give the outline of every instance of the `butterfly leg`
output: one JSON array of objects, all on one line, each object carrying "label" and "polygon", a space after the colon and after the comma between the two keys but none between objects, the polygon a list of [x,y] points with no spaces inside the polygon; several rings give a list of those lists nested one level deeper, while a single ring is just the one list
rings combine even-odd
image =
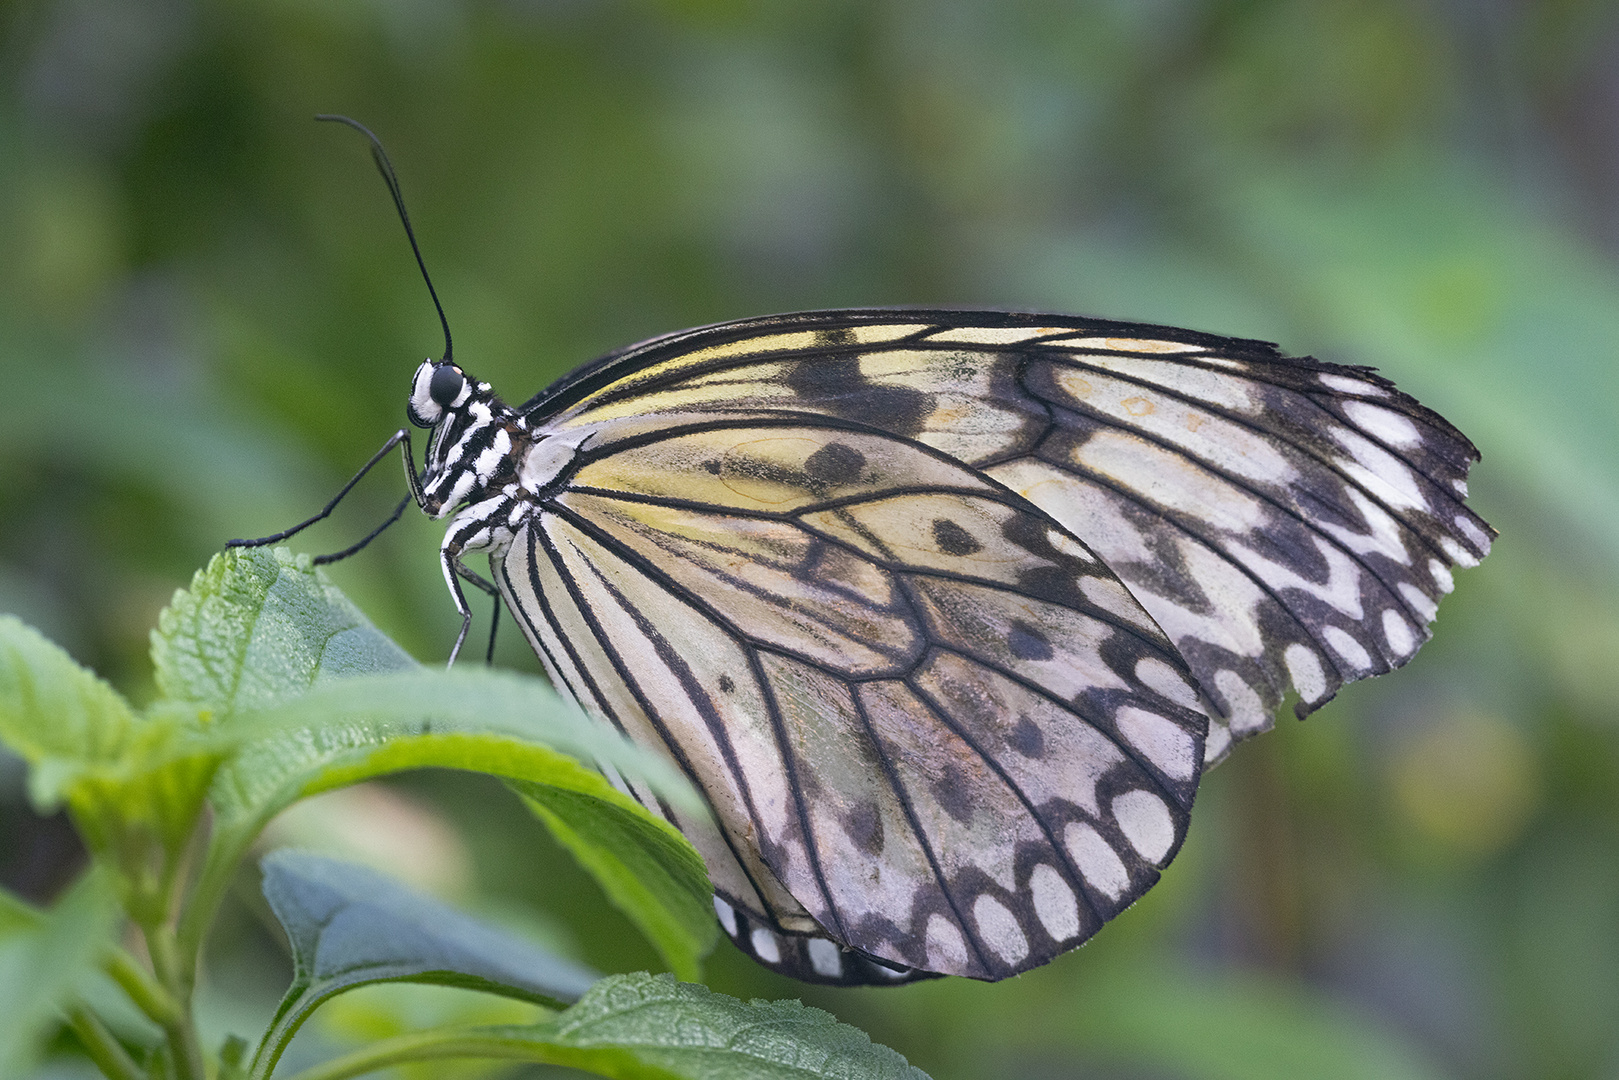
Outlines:
[{"label": "butterfly leg", "polygon": [[495,585],[459,562],[455,568],[460,577],[489,595],[493,601],[493,616],[491,624],[486,655],[486,665],[492,665],[496,639],[500,618],[501,608],[503,602],[498,589]]},{"label": "butterfly leg", "polygon": [[[372,468],[397,446],[401,448],[412,497],[420,505],[423,500],[420,481],[415,472],[412,448],[408,429],[399,429],[317,514],[296,525],[271,535],[255,539],[232,539],[226,543],[225,547],[262,547],[287,539],[329,516],[342,500]],[[326,564],[347,557],[362,549],[372,540],[401,516],[408,499],[402,501],[391,517],[356,544],[340,552],[317,558],[316,563]]]},{"label": "butterfly leg", "polygon": [[470,628],[472,615],[461,585],[464,579],[495,598],[495,624],[491,628],[488,656],[491,660],[501,601],[497,587],[462,564],[464,554],[477,551],[500,553],[511,543],[513,534],[508,524],[514,503],[510,495],[504,494],[469,505],[453,518],[441,547],[441,567],[458,612],[462,617],[462,624],[448,662],[453,665],[464,643]]}]

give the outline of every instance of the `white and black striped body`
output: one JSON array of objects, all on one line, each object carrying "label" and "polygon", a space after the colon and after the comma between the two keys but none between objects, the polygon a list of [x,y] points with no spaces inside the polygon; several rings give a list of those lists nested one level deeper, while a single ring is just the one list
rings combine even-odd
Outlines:
[{"label": "white and black striped body", "polygon": [[721,925],[756,960],[807,981],[884,984],[944,973],[996,980],[1040,964],[1081,943],[1152,885],[1183,842],[1201,769],[1263,728],[1290,691],[1302,716],[1347,683],[1399,667],[1417,651],[1455,565],[1472,565],[1488,551],[1490,529],[1461,504],[1474,449],[1454,428],[1368,370],[1283,357],[1266,343],[1064,316],[905,310],[814,312],[727,324],[656,339],[597,361],[515,410],[452,365],[424,363],[413,380],[410,419],[434,429],[417,501],[434,518],[455,511],[441,554],[460,611],[461,557],[487,552],[499,591],[558,687],[634,740],[668,756],[707,796],[716,825],[681,818],[632,777],[613,779],[688,835],[709,864]]}]

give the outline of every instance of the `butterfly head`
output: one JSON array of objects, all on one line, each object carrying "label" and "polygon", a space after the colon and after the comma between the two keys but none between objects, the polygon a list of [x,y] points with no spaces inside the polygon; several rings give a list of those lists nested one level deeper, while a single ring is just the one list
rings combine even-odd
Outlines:
[{"label": "butterfly head", "polygon": [[423,361],[413,376],[412,389],[407,408],[409,419],[417,427],[432,428],[438,424],[446,410],[464,406],[471,394],[474,383],[453,363],[428,359]]},{"label": "butterfly head", "polygon": [[452,362],[425,360],[414,373],[407,412],[412,424],[432,429],[422,476],[423,510],[435,518],[505,482],[514,468],[512,450],[522,440],[522,420],[494,395],[491,385],[472,378]]}]

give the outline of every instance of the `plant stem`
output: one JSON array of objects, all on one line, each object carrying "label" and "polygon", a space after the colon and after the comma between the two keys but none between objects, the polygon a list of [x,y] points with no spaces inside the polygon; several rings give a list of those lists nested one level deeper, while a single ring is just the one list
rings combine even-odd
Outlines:
[{"label": "plant stem", "polygon": [[90,1059],[109,1080],[142,1080],[144,1073],[98,1017],[82,1004],[76,1004],[66,1009],[68,1024],[78,1037]]},{"label": "plant stem", "polygon": [[286,1080],[342,1080],[396,1064],[437,1059],[472,1058],[516,1060],[539,1064],[570,1065],[584,1068],[603,1076],[676,1077],[639,1061],[630,1051],[620,1048],[581,1048],[548,1042],[536,1032],[523,1029],[460,1027],[416,1033],[385,1040],[294,1074]]},{"label": "plant stem", "polygon": [[206,935],[244,855],[263,822],[255,820],[250,826],[218,830],[210,837],[203,858],[202,869],[180,915],[178,934],[178,945],[181,959],[194,970]]},{"label": "plant stem", "polygon": [[157,926],[142,926],[157,978],[166,992],[178,1005],[175,1015],[167,1021],[161,1021],[168,1043],[176,1080],[204,1080],[206,1075],[200,1047],[189,1008],[191,983],[190,971],[181,963],[173,926],[166,922]]},{"label": "plant stem", "polygon": [[103,968],[142,1012],[159,1025],[166,1026],[178,1019],[183,1011],[178,1002],[132,957],[122,949],[115,947],[109,950],[103,961]]}]

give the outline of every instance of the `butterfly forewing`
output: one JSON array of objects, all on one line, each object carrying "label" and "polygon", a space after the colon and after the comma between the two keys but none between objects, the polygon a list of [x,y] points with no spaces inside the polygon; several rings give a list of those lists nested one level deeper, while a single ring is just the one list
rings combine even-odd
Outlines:
[{"label": "butterfly forewing", "polygon": [[812,313],[729,324],[659,340],[601,361],[530,407],[556,411],[546,423],[556,431],[583,424],[597,429],[597,445],[645,437],[672,422],[694,423],[769,409],[791,424],[816,415],[927,446],[1026,497],[1098,553],[1172,639],[1215,709],[1205,753],[1213,761],[1237,739],[1265,729],[1287,692],[1297,691],[1301,715],[1323,704],[1345,683],[1405,663],[1424,639],[1454,564],[1471,565],[1487,551],[1491,532],[1461,501],[1475,448],[1446,422],[1367,370],[1281,357],[1271,345],[1179,331],[1040,315],[901,311]]},{"label": "butterfly forewing", "polygon": [[802,977],[843,982],[894,980],[894,967],[996,979],[1044,962],[1082,940],[1151,885],[1182,839],[1201,763],[1207,718],[1181,656],[1103,562],[1037,506],[973,469],[916,441],[848,423],[768,414],[678,422],[616,438],[606,429],[513,544],[497,575],[532,642],[575,696],[638,739],[662,745],[710,797],[720,835],[698,837],[730,917],[727,928],[753,955]]}]

